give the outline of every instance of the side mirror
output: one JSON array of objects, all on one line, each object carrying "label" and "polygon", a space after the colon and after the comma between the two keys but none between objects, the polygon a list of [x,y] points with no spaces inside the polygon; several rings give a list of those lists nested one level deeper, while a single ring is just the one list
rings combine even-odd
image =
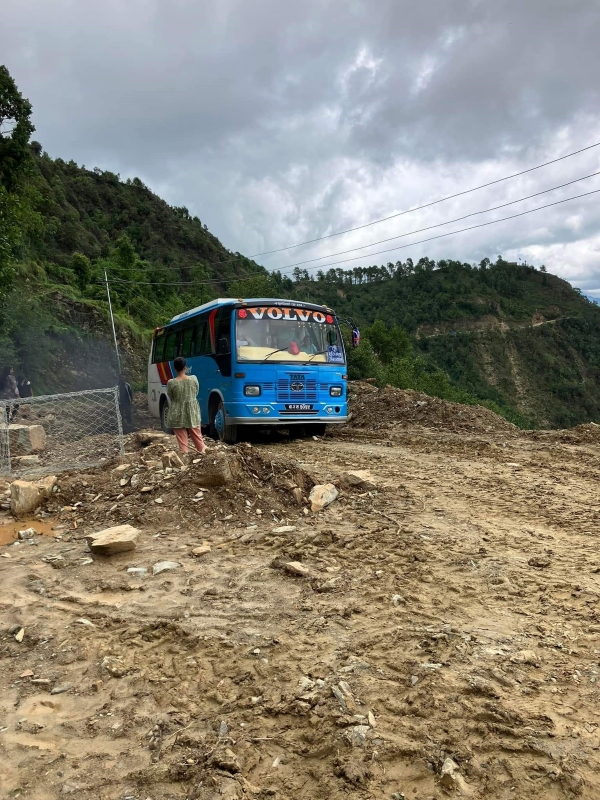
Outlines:
[{"label": "side mirror", "polygon": [[352,331],[352,347],[354,348],[358,348],[360,343],[360,332],[358,328],[353,328]]}]

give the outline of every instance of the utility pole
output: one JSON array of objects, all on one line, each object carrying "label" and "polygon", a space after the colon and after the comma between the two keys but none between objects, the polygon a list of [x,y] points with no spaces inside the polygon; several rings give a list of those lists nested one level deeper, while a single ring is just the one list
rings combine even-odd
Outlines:
[{"label": "utility pole", "polygon": [[108,278],[106,269],[104,269],[104,275],[105,279],[108,302],[113,335],[115,349],[117,362],[117,367],[119,376],[121,372],[120,360],[117,341],[114,319],[112,308],[109,286]]}]

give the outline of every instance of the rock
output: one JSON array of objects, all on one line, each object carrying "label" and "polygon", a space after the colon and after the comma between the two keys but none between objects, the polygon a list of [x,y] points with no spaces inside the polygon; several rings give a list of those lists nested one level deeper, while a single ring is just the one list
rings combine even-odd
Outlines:
[{"label": "rock", "polygon": [[127,463],[123,463],[125,464],[121,464],[112,471],[117,472],[122,472],[126,470],[130,467],[131,467],[131,464]]},{"label": "rock", "polygon": [[226,485],[232,481],[233,477],[228,459],[226,453],[218,453],[213,456],[203,458],[198,464],[194,464],[191,469],[189,475],[194,483],[203,487],[213,487]]},{"label": "rock", "polygon": [[168,439],[168,435],[162,432],[151,430],[145,430],[137,432],[137,440],[143,447],[160,442],[166,443]]},{"label": "rock", "polygon": [[213,757],[213,765],[217,767],[233,774],[241,772],[241,765],[235,753],[230,748],[225,748],[217,751]]},{"label": "rock", "polygon": [[374,715],[372,711],[369,710],[368,715],[368,722],[370,727],[372,728],[376,728],[376,720]]},{"label": "rock", "polygon": [[514,654],[510,659],[511,663],[539,667],[541,662],[539,655],[535,652],[531,650],[523,650]]},{"label": "rock", "polygon": [[32,452],[39,452],[44,450],[46,446],[46,433],[44,429],[41,425],[37,425],[9,424],[9,432],[11,453],[18,453],[29,454]]},{"label": "rock", "polygon": [[497,689],[492,682],[479,676],[472,675],[467,678],[473,691],[484,696],[495,698],[499,697],[501,693]]},{"label": "rock", "polygon": [[226,721],[222,720],[219,727],[219,731],[218,733],[219,737],[223,737],[227,735],[229,733],[229,729],[227,725]]},{"label": "rock", "polygon": [[344,699],[346,707],[353,713],[357,712],[356,711],[356,703],[349,685],[344,681],[339,681],[338,687]]},{"label": "rock", "polygon": [[332,503],[338,497],[338,489],[332,484],[324,484],[322,485],[315,485],[312,489],[309,496],[309,500],[311,503],[311,510],[317,513]]},{"label": "rock", "polygon": [[50,693],[51,695],[55,695],[65,693],[69,691],[69,690],[73,688],[72,684],[67,683],[59,686],[53,687]]},{"label": "rock", "polygon": [[207,544],[202,545],[197,547],[191,550],[191,555],[198,557],[202,556],[210,552],[211,552],[211,546]]},{"label": "rock", "polygon": [[550,558],[536,556],[529,559],[528,561],[528,565],[534,568],[539,569],[543,569],[548,567],[552,563]]},{"label": "rock", "polygon": [[368,725],[359,725],[352,728],[345,734],[352,746],[364,747],[370,728]]},{"label": "rock", "polygon": [[285,572],[291,575],[298,577],[306,577],[310,575],[310,571],[308,567],[297,561],[293,561],[291,562],[286,562],[282,565]]},{"label": "rock", "polygon": [[54,476],[50,476],[33,482],[21,480],[13,481],[10,487],[11,495],[11,512],[17,517],[26,515],[31,513],[41,504],[44,499],[48,499],[51,495],[58,478]]},{"label": "rock", "polygon": [[16,633],[15,631],[14,637],[17,642],[22,642],[24,637],[24,628],[21,627]]},{"label": "rock", "polygon": [[375,481],[368,470],[356,470],[343,473],[340,480],[342,486],[350,488],[356,488],[366,490],[373,490],[377,488]]},{"label": "rock", "polygon": [[153,566],[152,571],[153,575],[157,575],[165,571],[172,570],[180,567],[182,565],[180,563],[173,561],[161,561],[163,562],[158,562]]},{"label": "rock", "polygon": [[31,466],[36,466],[40,464],[40,460],[38,455],[26,455],[24,456],[17,457],[13,460],[18,463],[17,464],[19,468]]},{"label": "rock", "polygon": [[280,527],[273,528],[271,532],[275,534],[282,534],[289,533],[293,532],[297,530],[297,526],[278,526]]},{"label": "rock", "polygon": [[31,527],[26,529],[18,531],[18,540],[24,540],[33,539],[37,533],[34,528]]},{"label": "rock", "polygon": [[161,458],[162,462],[163,468],[171,467],[172,468],[179,468],[183,466],[183,462],[179,455],[174,451],[170,451],[163,453]]},{"label": "rock", "polygon": [[292,491],[292,495],[294,499],[298,505],[301,505],[303,501],[303,493],[301,488],[299,487],[295,487]]},{"label": "rock", "polygon": [[22,678],[32,677],[34,676],[34,672],[32,670],[28,669],[21,673],[19,677]]},{"label": "rock", "polygon": [[39,479],[35,482],[41,492],[44,499],[48,499],[51,497],[57,486],[57,476],[48,476]]},{"label": "rock", "polygon": [[440,784],[446,788],[451,788],[455,786],[457,777],[456,774],[459,768],[457,764],[450,758],[446,758],[442,765],[440,773]]},{"label": "rock", "polygon": [[135,549],[140,534],[140,530],[130,525],[121,525],[103,530],[85,537],[88,543],[89,548],[93,553],[103,555],[111,555]]},{"label": "rock", "polygon": [[159,497],[154,499],[154,503],[160,505],[164,503],[164,501],[162,497]]},{"label": "rock", "polygon": [[127,567],[127,573],[137,577],[144,578],[147,574],[147,569],[142,567]]}]

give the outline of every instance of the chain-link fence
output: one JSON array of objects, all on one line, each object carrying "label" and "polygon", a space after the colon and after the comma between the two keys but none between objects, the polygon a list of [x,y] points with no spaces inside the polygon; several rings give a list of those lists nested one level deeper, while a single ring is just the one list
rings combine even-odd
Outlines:
[{"label": "chain-link fence", "polygon": [[96,466],[123,453],[123,431],[118,399],[118,388],[105,389],[0,401],[0,474],[28,476],[40,475],[63,470]]}]

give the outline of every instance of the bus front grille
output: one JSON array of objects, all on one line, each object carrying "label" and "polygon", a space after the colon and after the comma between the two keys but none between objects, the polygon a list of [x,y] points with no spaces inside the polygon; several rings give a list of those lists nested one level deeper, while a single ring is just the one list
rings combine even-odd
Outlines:
[{"label": "bus front grille", "polygon": [[[277,390],[277,399],[280,401],[291,401],[296,402],[317,401],[317,383],[315,379],[309,379],[302,382],[303,387],[301,391],[296,390],[292,390],[291,385],[293,383],[288,379],[278,379]],[[294,381],[296,386],[298,382]]]}]

